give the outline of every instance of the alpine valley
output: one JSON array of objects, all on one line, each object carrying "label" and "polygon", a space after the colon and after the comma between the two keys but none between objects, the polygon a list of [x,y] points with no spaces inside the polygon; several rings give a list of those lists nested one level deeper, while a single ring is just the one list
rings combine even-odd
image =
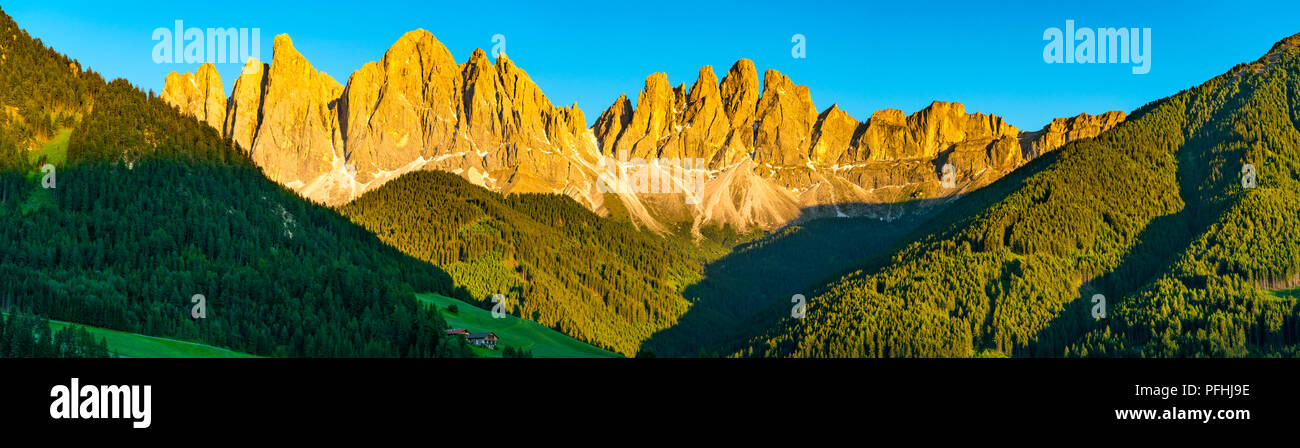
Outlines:
[{"label": "alpine valley", "polygon": [[[619,96],[591,122],[577,105],[557,106],[509,56],[476,50],[460,61],[428,30],[407,31],[383,54],[340,81],[316,69],[286,34],[274,37],[270,63],[249,59],[229,89],[212,64],[168,76],[158,95],[101,76],[33,38],[0,12],[0,232],[10,244],[0,248],[0,308],[18,325],[0,326],[0,341],[13,341],[62,321],[90,331],[0,344],[0,355],[120,354],[129,347],[94,339],[108,331],[186,342],[254,356],[618,356],[941,357],[1002,356],[1293,356],[1299,353],[1300,219],[1300,35],[1285,39],[1257,61],[1134,111],[1057,118],[1041,129],[1025,132],[996,115],[969,111],[959,102],[934,101],[920,111],[880,110],[860,120],[834,104],[818,110],[807,86],[742,58],[721,73],[705,65],[689,83],[650,73],[639,93]],[[507,351],[472,347],[449,323],[484,325]],[[1089,313],[1099,293],[1112,304],[1106,320]],[[211,318],[191,319],[194,296],[204,296]],[[1258,184],[1242,189],[1242,165],[1257,168]],[[488,309],[507,318],[480,320]]]},{"label": "alpine valley", "polygon": [[[460,64],[430,32],[418,30],[404,34],[377,62],[364,65],[342,85],[311,67],[286,34],[275,37],[270,65],[250,58],[228,98],[213,65],[203,65],[196,73],[169,74],[161,99],[219,131],[275,180],[312,201],[334,207],[393,246],[443,268],[485,304],[496,293],[505,294],[510,311],[605,348],[632,356],[654,333],[668,331],[699,299],[686,290],[701,281],[701,266],[736,245],[794,224],[825,218],[896,221],[907,215],[927,216],[964,193],[978,189],[1071,140],[1092,137],[1124,121],[1122,111],[1058,119],[1038,132],[1021,132],[997,116],[967,113],[962,103],[936,102],[910,116],[891,108],[860,122],[833,105],[818,113],[807,90],[773,69],[760,76],[751,60],[738,60],[719,81],[712,67],[702,67],[694,84],[673,87],[663,73],[649,75],[635,105],[623,94],[587,128],[584,113],[575,106],[556,107],[503,52],[494,61],[478,49]],[[626,182],[617,171],[660,177],[663,173],[636,160],[703,160],[689,167],[703,180],[698,187],[681,193],[605,187]],[[685,341],[655,348],[667,354],[692,354],[707,347]],[[468,186],[449,176],[402,176],[412,171],[442,171],[460,176]],[[955,189],[942,187],[942,166],[953,165]],[[821,266],[800,283],[822,280]]]}]

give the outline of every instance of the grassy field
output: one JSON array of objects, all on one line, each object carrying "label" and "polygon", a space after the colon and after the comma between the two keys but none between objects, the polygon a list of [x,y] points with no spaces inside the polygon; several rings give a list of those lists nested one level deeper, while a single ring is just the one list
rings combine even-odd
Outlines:
[{"label": "grassy field", "polygon": [[54,137],[42,144],[39,149],[29,152],[29,159],[33,162],[39,161],[42,156],[45,156],[47,163],[51,163],[61,168],[66,160],[66,156],[69,139],[72,129],[70,128],[65,128],[59,130]]},{"label": "grassy field", "polygon": [[[197,343],[143,335],[77,324],[76,325],[84,328],[96,338],[105,338],[110,351],[115,351],[119,356],[129,358],[247,358],[256,356],[212,346]],[[51,328],[56,331],[75,324],[66,322],[50,320]]]},{"label": "grassy field", "polygon": [[[417,294],[417,298],[422,302],[434,305],[439,309],[450,328],[465,328],[472,332],[493,332],[499,337],[498,351],[474,348],[476,355],[487,357],[500,357],[502,348],[508,346],[532,351],[534,357],[571,358],[620,357],[620,355],[576,340],[556,331],[534,322],[513,316],[507,316],[501,319],[495,319],[490,312],[458,300],[435,294]],[[447,308],[454,303],[458,307],[458,313],[451,313]]]}]

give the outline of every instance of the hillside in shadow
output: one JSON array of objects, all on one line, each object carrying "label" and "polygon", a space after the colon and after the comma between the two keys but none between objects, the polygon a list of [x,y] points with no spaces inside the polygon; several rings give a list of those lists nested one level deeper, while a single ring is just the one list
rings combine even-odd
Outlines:
[{"label": "hillside in shadow", "polygon": [[1049,152],[993,183],[959,197],[917,199],[891,204],[841,204],[846,208],[895,218],[890,220],[871,217],[827,218],[825,210],[814,207],[805,208],[801,219],[763,238],[737,246],[732,252],[706,266],[704,279],[686,288],[683,294],[693,305],[673,327],[655,333],[642,347],[658,356],[679,357],[727,355],[734,352],[734,348],[791,316],[795,294],[802,294],[806,300],[818,295],[824,286],[853,272],[883,266],[900,249],[908,244],[951,226],[956,218],[975,213],[1019,187],[1026,178],[1048,166],[1057,156]]}]

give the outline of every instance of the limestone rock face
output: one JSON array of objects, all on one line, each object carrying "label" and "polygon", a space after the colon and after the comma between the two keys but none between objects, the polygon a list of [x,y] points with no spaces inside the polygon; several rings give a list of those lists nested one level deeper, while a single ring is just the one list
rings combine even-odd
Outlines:
[{"label": "limestone rock face", "polygon": [[787,77],[773,69],[765,72],[763,93],[757,105],[756,119],[757,125],[754,138],[754,160],[759,163],[780,166],[803,165],[808,159],[806,150],[809,146],[813,126],[818,118],[818,114],[811,100],[810,93],[806,86],[797,86]]},{"label": "limestone rock face", "polygon": [[[681,87],[672,89],[665,75],[650,75],[634,109],[624,95],[606,110],[593,128],[602,155],[624,151],[634,158],[704,158],[707,178],[694,193],[674,196],[658,191],[619,195],[632,217],[651,229],[678,222],[690,222],[698,236],[701,226],[726,226],[740,231],[775,228],[797,220],[828,216],[874,216],[890,220],[909,207],[929,207],[990,183],[1028,161],[1021,143],[1032,141],[1001,117],[967,112],[963,104],[937,101],[910,115],[894,108],[877,111],[864,123],[834,105],[818,113],[807,89],[774,70],[766,70],[761,89],[753,62],[740,59],[718,83],[710,67],[704,67],[686,95]],[[1107,117],[1094,126],[1081,119],[1066,120],[1063,130],[1044,131],[1043,145],[1053,145],[1108,129],[1116,119]],[[944,165],[952,165],[953,185],[943,182]],[[649,169],[652,178],[662,172]]]},{"label": "limestone rock face", "polygon": [[617,142],[618,138],[631,121],[633,108],[626,94],[621,94],[619,98],[600,115],[592,128],[593,133],[601,143],[599,154],[617,156],[614,151],[614,147]]},{"label": "limestone rock face", "polygon": [[[880,110],[862,123],[836,105],[818,112],[807,89],[775,70],[766,70],[761,85],[753,62],[741,58],[719,80],[712,67],[702,67],[691,84],[672,84],[663,72],[648,76],[635,105],[623,94],[588,129],[585,114],[575,106],[554,106],[529,76],[503,53],[493,62],[481,48],[461,63],[429,31],[417,30],[404,34],[378,59],[353,72],[344,86],[314,68],[286,35],[276,36],[271,64],[249,59],[227,100],[215,69],[207,64],[193,74],[171,74],[162,95],[168,103],[214,127],[245,151],[273,179],[326,206],[342,204],[406,172],[422,168],[454,172],[479,185],[503,193],[540,192],[566,194],[598,213],[605,213],[606,199],[616,200],[638,226],[660,233],[676,228],[728,227],[734,230],[771,229],[802,219],[827,216],[873,216],[890,220],[910,204],[935,204],[988,184],[1035,157],[1075,139],[1095,136],[1124,120],[1122,111],[1056,120],[1039,132],[1023,133],[996,116],[967,112],[963,104],[938,101],[910,115],[896,109]],[[952,164],[955,186],[943,182],[943,166]]]},{"label": "limestone rock face", "polygon": [[[483,168],[504,182],[495,187],[506,193],[524,192],[567,193],[588,206],[596,204],[592,194],[594,172],[586,171],[596,163],[596,142],[586,124],[585,116],[576,106],[555,107],[526,73],[501,53],[494,66],[477,66],[475,70],[495,69],[496,76],[467,81],[465,104],[470,108],[462,116],[470,120],[461,129],[467,128],[473,133],[468,140],[482,142],[474,149],[482,160]],[[479,93],[494,92],[492,97],[479,97]],[[483,145],[497,143],[496,148]],[[486,87],[490,81],[495,87]]]},{"label": "limestone rock face", "polygon": [[328,75],[318,71],[295,49],[289,37],[283,34],[275,38],[273,46],[273,58],[268,71],[258,132],[250,153],[254,162],[261,166],[270,178],[293,188],[302,188],[325,172],[343,167],[338,162],[342,155],[341,149],[335,146],[334,138],[338,128],[338,118],[331,112],[330,103],[337,100],[344,87]]},{"label": "limestone rock face", "polygon": [[730,120],[731,128],[739,128],[753,123],[758,101],[761,95],[761,91],[755,67],[752,61],[747,59],[740,59],[732,67],[722,81],[720,88],[725,110]]},{"label": "limestone rock face", "polygon": [[741,60],[734,66],[720,84],[711,66],[703,67],[689,90],[682,86],[670,88],[665,74],[659,73],[649,76],[634,108],[624,94],[598,118],[592,129],[600,145],[600,153],[616,159],[623,150],[627,159],[654,158],[689,160],[702,159],[712,169],[736,163],[749,153],[753,143],[753,124],[760,90],[752,62]]},{"label": "limestone rock face", "polygon": [[222,135],[232,139],[237,146],[247,152],[251,150],[254,138],[261,120],[261,107],[270,65],[259,62],[256,58],[249,58],[235,83],[229,102]]},{"label": "limestone rock face", "polygon": [[991,140],[1017,136],[1019,131],[999,117],[981,114],[967,114],[963,104],[935,101],[928,107],[905,118],[901,110],[889,109],[875,113],[868,122],[863,135],[852,152],[861,160],[876,162],[884,162],[914,159],[932,159],[940,153],[958,143],[974,140]]},{"label": "limestone rock face", "polygon": [[194,74],[172,72],[167,77],[164,89],[160,94],[160,98],[185,114],[190,115],[210,125],[219,131],[223,130],[226,114],[227,99],[220,77],[212,63],[207,63],[200,66]]},{"label": "limestone rock face", "polygon": [[647,77],[645,84],[638,97],[638,101],[628,125],[614,146],[615,154],[627,154],[627,159],[658,157],[660,140],[667,137],[674,132],[678,123],[677,96],[674,90],[668,83],[666,74],[656,73]]},{"label": "limestone rock face", "polygon": [[[503,54],[493,64],[482,50],[475,51],[465,63],[458,64],[446,47],[427,31],[417,29],[402,36],[378,61],[366,64],[350,76],[346,87],[314,69],[286,35],[276,37],[271,65],[249,60],[219,114],[201,107],[206,98],[191,80],[211,76],[219,93],[220,81],[213,70],[201,69],[196,75],[176,75],[168,78],[166,98],[186,113],[205,120],[249,153],[273,180],[283,183],[308,198],[331,206],[343,203],[412,169],[441,169],[458,173],[478,184],[502,192],[537,192],[569,194],[593,209],[600,210],[604,200],[596,189],[597,141],[580,109],[553,106],[530,77]],[[625,107],[628,118],[616,120],[620,129],[627,124],[633,108]]]},{"label": "limestone rock face", "polygon": [[355,182],[367,184],[387,172],[398,171],[416,159],[433,159],[438,148],[450,148],[458,120],[460,70],[450,52],[427,31],[417,30],[404,34],[378,62],[368,63],[352,74],[337,109],[342,128],[347,160],[355,170]]},{"label": "limestone rock face", "polygon": [[820,114],[813,130],[810,156],[813,164],[818,167],[831,167],[837,165],[850,148],[854,137],[860,126],[859,122],[835,105]]},{"label": "limestone rock face", "polygon": [[1092,115],[1085,113],[1072,117],[1055,119],[1041,130],[1022,134],[1021,139],[1025,159],[1032,159],[1059,148],[1069,142],[1078,139],[1095,137],[1122,122],[1127,118],[1127,114],[1121,111],[1112,111],[1097,115]]},{"label": "limestone rock face", "polygon": [[729,121],[729,131],[722,150],[712,159],[710,167],[714,169],[732,165],[748,157],[752,151],[755,115],[759,98],[762,93],[754,63],[747,59],[740,59],[731,67],[719,86],[724,110]]},{"label": "limestone rock face", "polygon": [[708,161],[714,159],[727,138],[730,130],[730,124],[724,108],[717,77],[710,66],[701,68],[697,79],[681,102],[684,111],[679,124],[660,151],[659,157],[673,159],[683,159]]}]

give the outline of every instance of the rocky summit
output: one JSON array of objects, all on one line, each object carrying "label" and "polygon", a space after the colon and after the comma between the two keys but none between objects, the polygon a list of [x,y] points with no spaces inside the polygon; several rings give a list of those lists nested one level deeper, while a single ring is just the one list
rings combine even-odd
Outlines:
[{"label": "rocky summit", "polygon": [[212,64],[203,64],[194,74],[188,73],[180,74],[173,72],[167,76],[165,86],[160,95],[161,99],[185,113],[194,117],[218,129],[223,129],[226,118],[228,101],[219,75]]},{"label": "rocky summit", "polygon": [[503,53],[493,61],[479,48],[462,64],[429,31],[417,30],[404,34],[378,61],[365,64],[342,84],[314,68],[285,34],[275,37],[270,65],[250,58],[227,98],[215,69],[205,64],[193,74],[169,74],[161,97],[170,104],[215,128],[250,155],[272,179],[319,203],[340,205],[410,170],[435,169],[456,173],[485,188],[504,193],[539,192],[565,194],[598,213],[608,214],[607,200],[615,200],[636,225],[658,232],[717,226],[735,230],[772,229],[800,219],[834,216],[874,216],[887,220],[912,207],[928,207],[985,185],[1031,160],[1076,139],[1093,137],[1125,120],[1123,111],[1058,119],[1037,132],[1022,132],[998,116],[967,112],[963,104],[938,101],[910,115],[896,109],[880,110],[861,122],[836,105],[818,111],[807,88],[774,69],[764,71],[761,82],[752,60],[740,59],[719,79],[712,67],[702,67],[693,83],[673,86],[663,72],[649,75],[634,104],[624,93],[588,127],[584,113],[575,106],[554,106],[529,76]]},{"label": "rocky summit", "polygon": [[[807,89],[775,70],[767,70],[760,85],[753,62],[740,59],[719,83],[711,67],[704,67],[687,94],[672,88],[663,73],[648,76],[634,109],[623,95],[599,118],[593,129],[603,156],[639,158],[701,158],[707,162],[708,178],[692,205],[647,194],[621,198],[636,205],[627,209],[651,229],[685,219],[697,231],[704,225],[728,226],[741,232],[755,227],[769,229],[800,219],[834,216],[875,216],[888,220],[912,206],[929,206],[990,183],[1027,162],[1074,139],[1092,137],[1120,123],[1126,117],[1121,111],[1059,119],[1040,131],[1025,134],[998,116],[967,112],[963,104],[937,101],[910,116],[897,109],[878,110],[862,123],[834,104],[818,113]],[[949,183],[943,178],[945,165],[952,165]]]},{"label": "rocky summit", "polygon": [[[368,63],[349,77],[345,86],[314,68],[286,35],[276,36],[270,65],[250,58],[236,83],[229,99],[214,96],[206,86],[214,84],[219,92],[220,81],[211,65],[203,65],[196,74],[170,75],[162,96],[167,102],[215,127],[250,155],[271,178],[318,202],[337,206],[412,169],[440,169],[460,174],[477,184],[501,192],[539,192],[569,194],[590,208],[600,210],[603,199],[595,190],[596,141],[577,106],[554,107],[529,77],[503,54],[491,62],[482,50],[475,51],[466,63],[458,64],[445,46],[424,29],[403,35],[377,62]],[[213,110],[214,100],[222,106]]]}]

